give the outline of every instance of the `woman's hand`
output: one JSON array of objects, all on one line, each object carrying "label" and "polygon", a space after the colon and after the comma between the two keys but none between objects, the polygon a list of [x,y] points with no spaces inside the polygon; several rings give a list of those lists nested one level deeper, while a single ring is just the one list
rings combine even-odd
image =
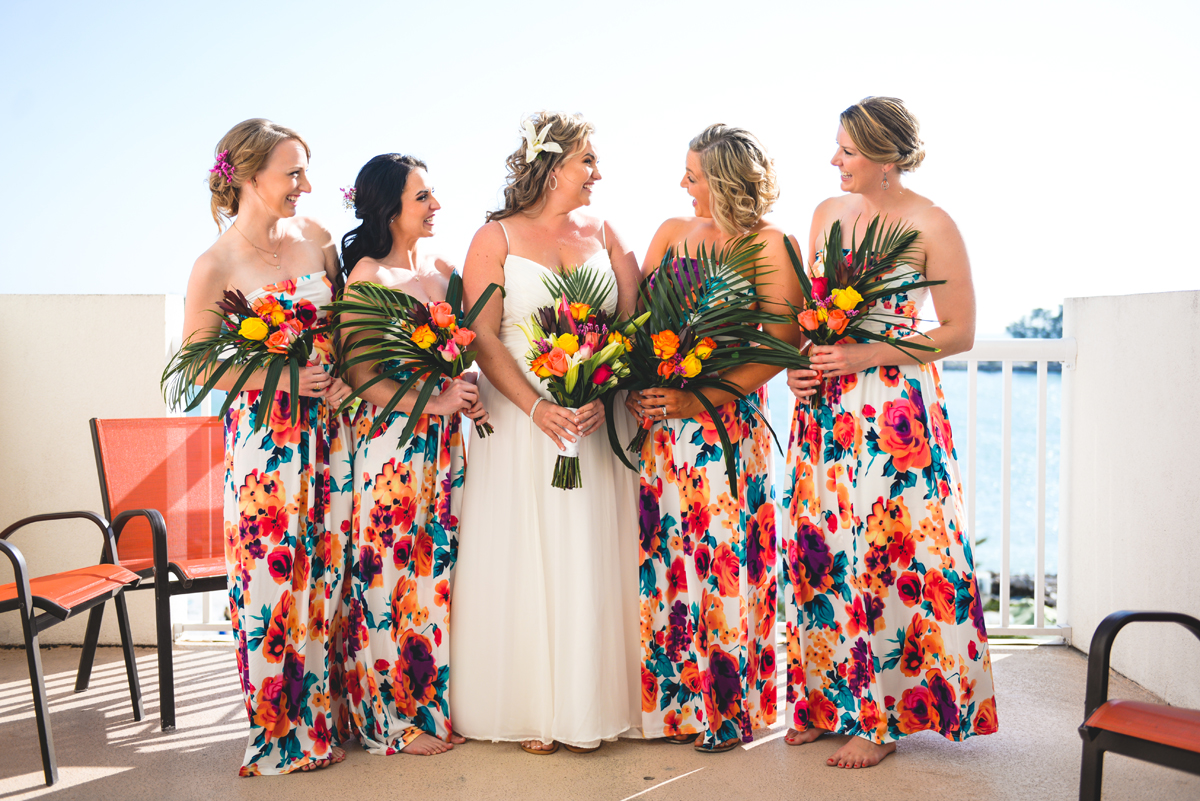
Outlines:
[{"label": "woman's hand", "polygon": [[[299,386],[299,394],[304,397],[324,398],[328,401],[333,402],[328,393],[336,384],[345,389],[347,396],[350,390],[340,379],[336,379],[326,371],[322,365],[306,365],[300,369]],[[287,391],[288,381],[281,379],[276,391]]]},{"label": "woman's hand", "polygon": [[811,396],[815,393],[820,383],[821,374],[814,370],[806,369],[788,369],[787,374],[787,385],[797,399],[802,399]]},{"label": "woman's hand", "polygon": [[695,418],[706,411],[693,393],[671,388],[651,388],[641,391],[639,402],[642,416],[653,422],[674,419]]},{"label": "woman's hand", "polygon": [[486,409],[483,406],[481,402],[477,402],[462,413],[472,421],[477,426],[482,426],[487,423],[490,416]]},{"label": "woman's hand", "polygon": [[475,385],[461,379],[454,379],[444,391],[431,397],[423,413],[445,416],[465,411],[479,403],[478,390]]},{"label": "woman's hand", "polygon": [[[809,353],[812,368],[826,377],[834,377],[856,373],[879,365],[876,360],[879,348],[870,342],[838,345],[817,345],[812,347]],[[789,386],[791,372],[789,370]]]},{"label": "woman's hand", "polygon": [[576,422],[582,435],[587,436],[593,433],[605,422],[605,410],[602,401],[595,400],[578,409],[576,417]]},{"label": "woman's hand", "polygon": [[564,450],[564,443],[577,441],[580,435],[575,413],[552,402],[544,399],[536,405],[533,415],[533,421],[555,444],[560,450]]},{"label": "woman's hand", "polygon": [[[324,398],[333,410],[337,410],[351,395],[353,391],[351,387],[339,378],[332,378],[324,394]],[[303,387],[303,380],[301,384]]]}]

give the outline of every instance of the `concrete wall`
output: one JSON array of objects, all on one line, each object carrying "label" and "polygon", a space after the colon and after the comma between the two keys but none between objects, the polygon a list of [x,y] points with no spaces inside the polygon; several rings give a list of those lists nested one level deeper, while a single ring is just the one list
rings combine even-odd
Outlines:
[{"label": "concrete wall", "polygon": [[[27,515],[68,510],[89,510],[104,514],[88,422],[91,417],[153,417],[167,413],[158,387],[161,373],[182,329],[182,299],[174,295],[0,295],[0,525],[0,529]],[[21,550],[32,573],[39,575],[96,563],[103,543],[97,528],[84,520],[38,524],[15,533],[11,540]],[[141,645],[155,643],[152,590],[129,594],[134,640]],[[41,639],[47,643],[83,643],[86,614],[46,630]],[[0,643],[22,643],[19,616],[11,613],[0,616]],[[119,643],[112,606],[108,607],[101,642]],[[14,581],[9,561],[0,556],[0,585]]]},{"label": "concrete wall", "polygon": [[[1087,651],[1096,626],[1110,612],[1127,609],[1180,611],[1200,618],[1200,291],[1067,299],[1064,308],[1064,336],[1074,337],[1079,345],[1076,370],[1064,372],[1063,533],[1060,555],[1060,595],[1074,646]],[[1113,651],[1113,668],[1176,705],[1200,708],[1200,642],[1177,625],[1143,624],[1123,630]]]}]

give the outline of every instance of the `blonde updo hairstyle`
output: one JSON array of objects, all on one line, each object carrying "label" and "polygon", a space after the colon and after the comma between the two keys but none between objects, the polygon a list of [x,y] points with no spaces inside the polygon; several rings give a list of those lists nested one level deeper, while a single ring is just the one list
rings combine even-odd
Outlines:
[{"label": "blonde updo hairstyle", "polygon": [[562,153],[543,150],[530,162],[526,160],[527,144],[523,137],[520,146],[507,157],[508,176],[504,191],[504,206],[485,215],[488,222],[505,219],[520,213],[536,212],[544,202],[551,172],[566,159],[583,147],[594,132],[594,126],[580,115],[543,111],[530,116],[529,120],[538,134],[548,123],[549,127],[543,142],[561,145]]},{"label": "blonde updo hairstyle", "polygon": [[878,164],[893,164],[901,172],[909,172],[918,168],[925,157],[924,144],[919,135],[919,122],[899,98],[870,96],[844,110],[840,116],[840,123],[860,152],[871,161]]},{"label": "blonde updo hairstyle", "polygon": [[239,123],[232,128],[221,138],[214,151],[214,161],[224,152],[226,161],[233,166],[232,182],[227,181],[226,175],[219,171],[210,172],[208,182],[211,193],[210,207],[213,218],[219,229],[224,230],[223,224],[238,214],[240,191],[263,167],[274,147],[281,142],[289,139],[298,141],[304,148],[307,156],[311,158],[311,152],[305,140],[295,131],[262,118],[252,118]]},{"label": "blonde updo hairstyle", "polygon": [[719,228],[728,235],[742,233],[755,226],[772,207],[779,195],[773,161],[757,138],[747,130],[715,123],[690,141],[690,149],[699,154],[702,169],[710,190],[712,216]]}]

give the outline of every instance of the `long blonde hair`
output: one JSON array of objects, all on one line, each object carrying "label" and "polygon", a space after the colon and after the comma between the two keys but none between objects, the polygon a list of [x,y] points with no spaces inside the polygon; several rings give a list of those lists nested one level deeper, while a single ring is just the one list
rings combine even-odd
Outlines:
[{"label": "long blonde hair", "polygon": [[240,189],[261,170],[274,147],[281,142],[289,139],[298,141],[304,148],[307,156],[311,158],[311,152],[305,140],[295,131],[262,118],[252,118],[236,124],[221,139],[214,150],[214,160],[227,162],[233,170],[224,172],[218,170],[210,171],[208,181],[211,194],[210,207],[213,218],[221,231],[225,228],[223,224],[238,214]]},{"label": "long blonde hair", "polygon": [[899,98],[869,96],[843,111],[840,116],[840,123],[860,152],[871,161],[878,164],[894,164],[902,173],[917,169],[925,158],[924,144],[919,135],[919,122]]},{"label": "long blonde hair", "polygon": [[561,153],[543,150],[531,161],[526,160],[526,141],[507,157],[508,176],[504,192],[504,207],[485,215],[488,222],[505,219],[520,213],[538,209],[543,204],[551,172],[568,157],[580,149],[594,133],[594,126],[580,115],[542,111],[527,118],[539,134],[546,125],[550,126],[544,142],[558,144],[562,149]]},{"label": "long blonde hair", "polygon": [[700,155],[701,166],[709,186],[713,219],[724,233],[731,235],[744,232],[756,225],[771,208],[779,196],[773,161],[757,138],[747,130],[722,124],[713,124],[691,140],[689,148]]}]

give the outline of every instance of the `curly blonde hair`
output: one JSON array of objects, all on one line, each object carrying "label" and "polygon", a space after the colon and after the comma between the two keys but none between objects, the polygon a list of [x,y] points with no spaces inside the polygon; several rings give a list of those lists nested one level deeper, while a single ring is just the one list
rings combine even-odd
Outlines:
[{"label": "curly blonde hair", "polygon": [[507,157],[508,176],[504,192],[504,207],[486,214],[487,222],[505,219],[520,213],[537,210],[543,202],[551,172],[566,159],[581,148],[594,133],[594,126],[580,115],[542,111],[527,118],[539,134],[546,125],[550,126],[545,138],[545,143],[556,143],[562,147],[562,152],[541,151],[532,162],[526,161],[526,141]]},{"label": "curly blonde hair", "polygon": [[893,164],[901,172],[909,172],[918,168],[925,157],[924,144],[919,135],[919,122],[899,98],[869,96],[843,111],[840,116],[840,123],[861,153],[871,161],[878,164]]},{"label": "curly blonde hair", "polygon": [[757,224],[772,207],[779,195],[773,160],[769,157],[760,141],[747,130],[722,124],[714,124],[692,139],[689,148],[699,154],[701,165],[710,190],[713,219],[721,230],[729,235],[745,232]]},{"label": "curly blonde hair", "polygon": [[224,224],[238,214],[240,189],[261,170],[274,147],[281,142],[289,139],[298,141],[304,148],[307,156],[311,158],[311,152],[305,140],[295,131],[262,118],[252,118],[239,123],[229,130],[218,143],[214,152],[214,159],[225,153],[225,159],[233,168],[232,181],[227,180],[227,176],[219,171],[210,172],[208,182],[211,193],[210,207],[213,218],[220,230],[224,230]]}]

